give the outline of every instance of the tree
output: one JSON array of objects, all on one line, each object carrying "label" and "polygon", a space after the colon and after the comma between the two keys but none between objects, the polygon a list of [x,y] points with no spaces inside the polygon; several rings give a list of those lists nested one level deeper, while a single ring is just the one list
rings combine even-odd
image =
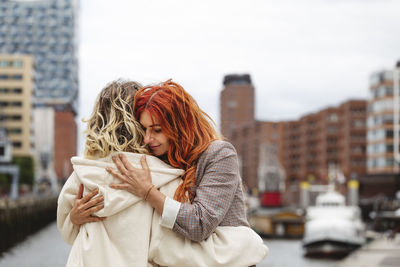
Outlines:
[{"label": "tree", "polygon": [[12,163],[19,166],[19,184],[26,184],[33,185],[34,179],[34,162],[32,157],[26,156],[14,156],[12,160]]}]

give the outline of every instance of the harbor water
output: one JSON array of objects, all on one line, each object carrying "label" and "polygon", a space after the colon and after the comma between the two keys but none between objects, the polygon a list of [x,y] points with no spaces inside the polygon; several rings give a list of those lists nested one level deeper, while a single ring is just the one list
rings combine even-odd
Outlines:
[{"label": "harbor water", "polygon": [[[70,246],[63,242],[58,232],[55,221],[40,231],[30,236],[22,242],[0,256],[0,267],[61,267],[65,266],[69,254]],[[264,240],[269,248],[269,254],[267,258],[256,266],[265,267],[315,267],[331,267],[335,266],[337,262],[333,260],[310,259],[304,258],[300,240]]]}]

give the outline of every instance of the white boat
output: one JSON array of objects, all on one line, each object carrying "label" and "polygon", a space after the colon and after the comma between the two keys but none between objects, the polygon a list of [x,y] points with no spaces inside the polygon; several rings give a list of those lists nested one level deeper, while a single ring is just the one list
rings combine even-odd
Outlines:
[{"label": "white boat", "polygon": [[360,246],[365,242],[365,227],[361,220],[361,213],[358,206],[346,206],[344,196],[332,190],[317,196],[316,205],[307,208],[305,231],[303,239],[303,246],[306,256],[340,256],[345,255]]}]

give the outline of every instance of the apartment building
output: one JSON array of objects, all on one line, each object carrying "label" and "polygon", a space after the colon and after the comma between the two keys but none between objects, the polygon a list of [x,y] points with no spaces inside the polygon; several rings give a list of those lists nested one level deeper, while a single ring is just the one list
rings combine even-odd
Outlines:
[{"label": "apartment building", "polygon": [[394,155],[394,126],[393,85],[393,71],[386,70],[373,73],[370,77],[370,97],[368,103],[368,117],[367,122],[368,126],[367,137],[368,141],[367,156],[368,154],[367,169],[369,174],[391,174],[395,172]]},{"label": "apartment building", "polygon": [[330,165],[336,166],[343,174],[348,179],[358,179],[366,173],[366,140],[365,136],[366,132],[366,127],[365,123],[366,115],[366,100],[349,100],[336,107],[330,107],[317,112],[302,117],[296,121],[282,122],[283,126],[283,133],[282,144],[280,152],[282,160],[286,173],[288,181],[307,180],[326,183],[328,179],[328,169]]},{"label": "apartment building", "polygon": [[13,156],[32,156],[34,147],[33,136],[34,135],[33,128],[32,104],[33,98],[33,85],[34,87],[33,74],[34,70],[33,65],[33,60],[32,56],[26,55],[12,55],[0,54],[0,128],[4,129],[12,145],[12,152]]}]

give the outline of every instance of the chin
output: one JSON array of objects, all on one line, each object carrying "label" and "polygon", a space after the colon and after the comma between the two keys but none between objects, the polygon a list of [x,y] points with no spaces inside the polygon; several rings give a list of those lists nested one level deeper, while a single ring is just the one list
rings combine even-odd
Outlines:
[{"label": "chin", "polygon": [[164,154],[166,153],[161,153],[156,151],[152,151],[152,153],[153,155],[158,157],[163,155]]}]

